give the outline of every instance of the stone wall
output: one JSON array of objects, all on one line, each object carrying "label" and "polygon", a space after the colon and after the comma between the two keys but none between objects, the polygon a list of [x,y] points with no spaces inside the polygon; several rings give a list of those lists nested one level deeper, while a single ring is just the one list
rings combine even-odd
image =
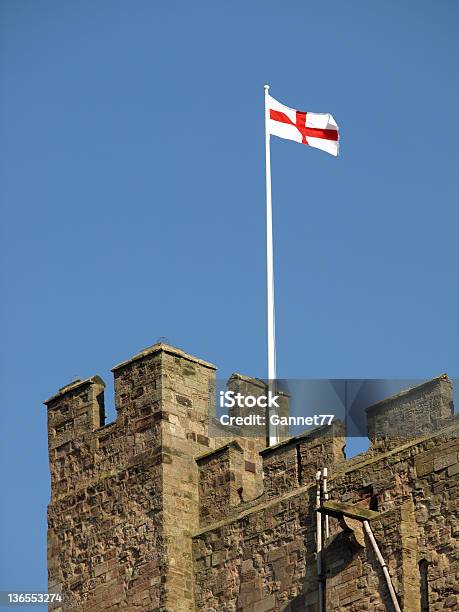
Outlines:
[{"label": "stone wall", "polygon": [[[459,582],[458,514],[459,464],[458,424],[454,424],[441,433],[406,443],[403,447],[382,453],[348,467],[345,462],[337,463],[330,481],[330,497],[365,507],[377,505],[379,514],[372,526],[391,574],[395,589],[406,612],[420,612],[418,563],[425,558],[429,563],[429,594],[431,610],[454,610]],[[285,470],[284,465],[295,465],[295,452],[288,443],[270,451],[273,456],[278,455],[280,471],[287,473],[287,478],[271,479],[271,487],[276,482],[279,492],[277,499],[271,491],[261,503],[246,508],[240,507],[223,521],[198,531],[194,537],[197,606],[199,610],[263,612],[286,610],[319,611],[316,560],[315,486],[298,484],[293,468]],[[380,611],[392,609],[381,569],[366,536],[355,537],[350,527],[330,518],[330,539],[325,542],[324,555],[327,612],[349,611]]]},{"label": "stone wall", "polygon": [[[458,421],[452,417],[451,382],[443,376],[368,409],[369,432],[373,444],[369,451],[348,461],[343,457],[344,434],[341,422],[288,439],[267,450],[263,438],[243,438],[238,431],[209,435],[216,367],[165,344],[155,345],[114,368],[117,421],[105,426],[103,382],[98,376],[69,384],[47,401],[49,450],[52,491],[48,512],[49,591],[63,591],[66,601],[53,610],[103,611],[116,609],[165,612],[223,612],[319,612],[319,578],[323,579],[325,611],[380,611],[392,609],[383,573],[359,516],[367,516],[388,567],[394,588],[405,612],[421,612],[421,567],[427,576],[430,611],[459,610],[457,586],[459,582],[458,519],[459,463]],[[330,499],[336,503],[329,517],[330,535],[323,543],[323,576],[318,576],[316,546],[316,471],[328,467]],[[228,384],[243,386],[245,392],[265,390],[262,382],[235,374]],[[416,428],[417,438],[402,431],[404,421]],[[354,509],[350,516],[336,511],[340,506]],[[286,414],[288,398],[284,397],[282,411]]]},{"label": "stone wall", "polygon": [[232,508],[239,505],[242,499],[244,466],[243,449],[237,442],[232,442],[210,453],[205,454],[197,459],[199,470],[200,524],[212,523],[229,514]]},{"label": "stone wall", "polygon": [[194,605],[191,531],[199,526],[198,470],[193,457],[223,442],[208,436],[209,387],[215,375],[214,366],[161,343],[152,347],[114,368],[117,421],[103,427],[103,382],[97,377],[73,383],[48,400],[49,452],[52,487],[48,516],[49,589],[65,592],[66,598],[64,609],[97,610],[137,607],[142,610],[193,610]]},{"label": "stone wall", "polygon": [[344,428],[341,422],[335,420],[331,426],[319,427],[307,433],[291,438],[286,442],[264,449],[260,453],[263,459],[264,489],[266,497],[277,497],[283,493],[307,483],[314,482],[317,470],[325,466],[331,470],[345,459],[344,454],[345,439],[344,434]]},{"label": "stone wall", "polygon": [[367,408],[368,436],[375,446],[384,441],[387,445],[381,444],[382,448],[399,444],[410,439],[429,434],[443,427],[448,419],[453,416],[452,384],[446,374],[436,378],[381,401]]},{"label": "stone wall", "polygon": [[[159,609],[163,598],[162,576],[164,572],[161,490],[161,459],[159,450],[160,420],[157,413],[146,416],[139,414],[121,429],[116,424],[98,428],[96,398],[100,396],[102,384],[95,378],[65,388],[56,396],[48,401],[49,449],[52,484],[52,496],[48,511],[48,554],[49,590],[64,592],[66,599],[65,609],[98,610],[110,609],[124,601]],[[65,418],[67,423],[72,419],[77,426],[62,431]],[[147,451],[145,446],[147,438],[157,441]]]}]

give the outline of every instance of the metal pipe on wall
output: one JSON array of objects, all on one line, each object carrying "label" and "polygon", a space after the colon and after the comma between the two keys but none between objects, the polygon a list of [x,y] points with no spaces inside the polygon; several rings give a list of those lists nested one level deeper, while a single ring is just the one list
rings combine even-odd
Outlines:
[{"label": "metal pipe on wall", "polygon": [[[322,471],[323,475],[323,489],[324,499],[326,502],[329,498],[327,482],[328,474],[328,468],[324,467]],[[325,538],[327,539],[329,536],[329,516],[325,514]]]},{"label": "metal pipe on wall", "polygon": [[316,472],[316,533],[317,555],[316,560],[317,564],[318,584],[319,612],[324,612],[323,601],[322,563],[322,515],[319,511],[321,504],[321,486],[322,474],[320,470]]},{"label": "metal pipe on wall", "polygon": [[363,523],[364,528],[369,538],[377,558],[382,568],[394,608],[395,612],[402,612],[394,589],[392,583],[388,569],[380,550],[374,536],[373,532],[369,523],[366,519]]}]

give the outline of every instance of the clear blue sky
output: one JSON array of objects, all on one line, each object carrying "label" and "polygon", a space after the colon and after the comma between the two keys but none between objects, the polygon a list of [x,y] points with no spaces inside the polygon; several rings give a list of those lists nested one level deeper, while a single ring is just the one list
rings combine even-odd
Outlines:
[{"label": "clear blue sky", "polygon": [[112,366],[165,335],[169,342],[218,364],[221,377],[234,371],[265,376],[265,277],[263,83],[270,83],[272,96],[303,111],[332,112],[341,127],[341,158],[286,141],[272,139],[272,156],[279,377],[313,377],[430,377],[447,370],[452,377],[459,374],[458,343],[459,283],[457,277],[458,225],[458,5],[456,0],[327,1],[217,0],[180,1],[126,0],[3,0],[0,4],[0,71],[1,319],[1,429],[0,588],[46,589],[46,506],[49,499],[46,414],[42,401],[72,379],[98,373],[108,382],[107,403],[112,405]]}]

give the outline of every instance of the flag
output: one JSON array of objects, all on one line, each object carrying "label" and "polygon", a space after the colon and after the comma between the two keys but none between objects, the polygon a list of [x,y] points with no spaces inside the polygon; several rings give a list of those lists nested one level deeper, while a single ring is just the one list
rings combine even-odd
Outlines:
[{"label": "flag", "polygon": [[267,116],[269,134],[277,136],[281,138],[292,140],[313,147],[318,148],[331,154],[337,157],[339,149],[339,139],[338,126],[332,115],[328,113],[321,113],[303,112],[292,109],[282,104],[267,94],[267,104],[269,113]]}]

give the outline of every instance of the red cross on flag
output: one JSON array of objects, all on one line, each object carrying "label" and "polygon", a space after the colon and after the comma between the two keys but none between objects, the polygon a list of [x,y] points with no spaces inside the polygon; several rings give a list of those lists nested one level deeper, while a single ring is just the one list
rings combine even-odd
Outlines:
[{"label": "red cross on flag", "polygon": [[267,105],[269,110],[268,127],[269,134],[291,140],[313,147],[318,148],[331,154],[337,157],[339,149],[339,139],[338,126],[332,115],[328,113],[319,113],[303,112],[292,109],[282,104],[267,94]]}]

